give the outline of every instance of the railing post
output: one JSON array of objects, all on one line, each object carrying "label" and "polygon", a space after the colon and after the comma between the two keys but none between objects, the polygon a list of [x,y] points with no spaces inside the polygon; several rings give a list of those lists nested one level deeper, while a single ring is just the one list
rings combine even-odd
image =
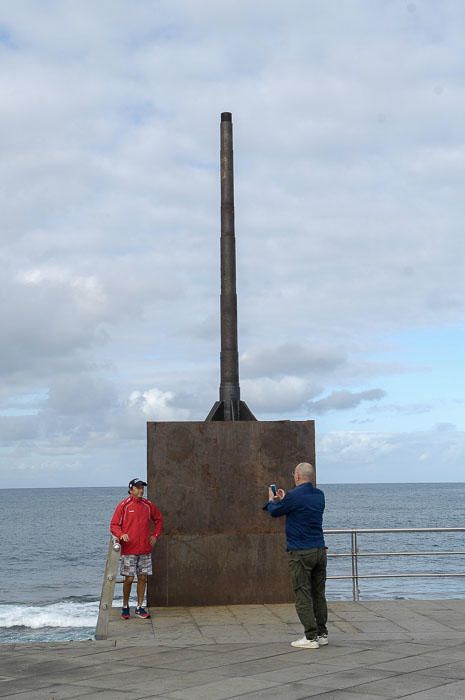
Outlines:
[{"label": "railing post", "polygon": [[356,538],[356,534],[353,529],[351,532],[351,553],[352,575],[352,589],[353,601],[356,602],[357,598],[356,573],[356,552],[355,548]]},{"label": "railing post", "polygon": [[95,640],[105,640],[108,636],[108,628],[113,599],[116,574],[119,558],[121,545],[117,538],[111,537],[109,544],[104,576],[100,600],[99,611],[95,635]]},{"label": "railing post", "polygon": [[360,597],[359,583],[358,572],[358,545],[357,532],[355,529],[354,534],[354,549],[355,557],[354,555],[355,565],[355,584],[356,600],[359,601]]}]

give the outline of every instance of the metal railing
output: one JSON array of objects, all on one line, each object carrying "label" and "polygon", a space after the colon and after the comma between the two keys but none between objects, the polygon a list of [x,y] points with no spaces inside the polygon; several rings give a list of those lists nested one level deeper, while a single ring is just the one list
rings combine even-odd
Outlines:
[{"label": "metal railing", "polygon": [[[363,528],[341,529],[326,529],[324,533],[325,537],[335,535],[350,535],[350,551],[344,552],[328,552],[328,558],[350,558],[351,564],[351,574],[328,575],[326,580],[352,580],[352,600],[357,602],[360,598],[359,580],[364,579],[431,578],[465,577],[465,571],[453,573],[447,572],[442,573],[420,572],[386,573],[359,573],[359,558],[394,557],[433,557],[465,555],[465,550],[417,551],[390,551],[360,552],[359,547],[359,535],[370,534],[433,533],[465,533],[465,527],[460,528]],[[123,582],[116,577],[121,547],[119,540],[112,536],[110,539],[100,601],[98,619],[96,627],[95,639],[100,640],[107,639],[109,622],[113,599],[115,583]]]},{"label": "metal railing", "polygon": [[388,557],[432,557],[465,555],[465,551],[461,550],[435,551],[397,551],[363,552],[359,551],[359,534],[389,534],[412,533],[456,533],[465,532],[465,528],[420,528],[364,528],[342,529],[328,529],[324,531],[325,536],[330,535],[350,535],[350,552],[344,552],[328,553],[328,558],[351,558],[351,573],[344,575],[328,575],[326,580],[352,580],[352,599],[357,602],[360,598],[359,579],[425,578],[465,577],[465,572],[444,573],[420,572],[385,573],[373,574],[367,573],[359,574],[359,558]]},{"label": "metal railing", "polygon": [[[108,632],[109,622],[113,603],[115,583],[121,584],[124,583],[124,578],[118,578],[118,567],[121,549],[121,544],[117,537],[112,536],[110,538],[100,599],[98,616],[94,638],[97,640],[104,640],[108,638]],[[133,579],[137,583],[137,574]]]},{"label": "metal railing", "polygon": [[118,538],[111,536],[109,543],[101,594],[99,607],[99,611],[95,634],[95,640],[105,640],[108,636],[108,627],[112,606],[116,576],[120,555],[121,546]]}]

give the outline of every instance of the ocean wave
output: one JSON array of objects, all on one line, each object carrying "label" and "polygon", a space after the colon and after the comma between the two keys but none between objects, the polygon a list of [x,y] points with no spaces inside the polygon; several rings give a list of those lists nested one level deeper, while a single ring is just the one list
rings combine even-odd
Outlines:
[{"label": "ocean wave", "polygon": [[95,601],[79,603],[68,600],[45,605],[0,604],[0,628],[16,628],[20,627],[33,629],[50,628],[84,628],[95,627],[97,621],[99,602]]}]

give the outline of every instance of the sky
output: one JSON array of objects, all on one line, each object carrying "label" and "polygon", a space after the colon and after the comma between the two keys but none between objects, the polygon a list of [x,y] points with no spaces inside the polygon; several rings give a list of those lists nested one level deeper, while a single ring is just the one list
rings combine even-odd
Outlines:
[{"label": "sky", "polygon": [[233,112],[234,134],[241,396],[260,420],[316,420],[318,477],[321,483],[463,481],[465,461],[464,387],[465,305],[464,181],[465,173],[465,4],[460,1],[348,0],[161,1],[151,0],[22,0],[0,6],[1,155],[0,186],[0,487],[94,486],[119,485],[146,473],[146,422],[150,420],[203,420],[218,396],[219,376],[219,113]]}]

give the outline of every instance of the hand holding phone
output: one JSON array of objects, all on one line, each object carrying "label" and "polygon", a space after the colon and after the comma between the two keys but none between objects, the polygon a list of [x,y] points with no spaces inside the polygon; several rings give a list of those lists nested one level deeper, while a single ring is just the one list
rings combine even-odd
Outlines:
[{"label": "hand holding phone", "polygon": [[278,490],[276,484],[270,484],[268,488],[268,492],[269,500],[270,502],[274,502],[277,500]]}]

